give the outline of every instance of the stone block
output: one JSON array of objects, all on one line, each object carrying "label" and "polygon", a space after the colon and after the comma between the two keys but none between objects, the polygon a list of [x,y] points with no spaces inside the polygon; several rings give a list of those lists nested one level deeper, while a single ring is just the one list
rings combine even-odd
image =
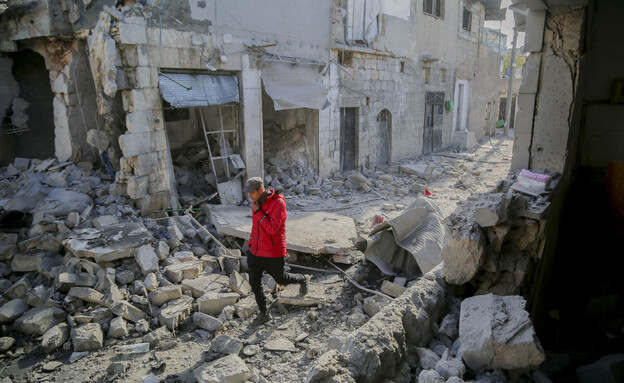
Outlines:
[{"label": "stone block", "polygon": [[158,77],[156,69],[151,67],[145,66],[141,66],[136,68],[136,83],[137,87],[142,88],[157,88],[159,84],[158,83]]},{"label": "stone block", "polygon": [[234,291],[238,293],[243,297],[249,295],[251,292],[251,287],[249,283],[242,275],[235,271],[230,275],[229,282],[230,288]]},{"label": "stone block", "polygon": [[131,157],[154,152],[166,150],[166,145],[164,133],[161,130],[156,132],[132,133],[127,133],[119,136],[119,144],[124,156]]},{"label": "stone block", "polygon": [[452,227],[447,227],[447,243],[442,250],[442,256],[443,264],[442,273],[446,281],[450,283],[460,285],[470,281],[477,273],[485,258],[485,239],[480,227],[475,223],[471,223],[466,225],[459,225]]},{"label": "stone block", "polygon": [[11,285],[7,291],[3,294],[10,299],[23,299],[31,288],[30,280],[25,277],[23,277]]},{"label": "stone block", "polygon": [[158,318],[161,325],[167,326],[168,329],[173,331],[187,316],[191,314],[193,307],[193,297],[183,296],[181,298],[173,301],[166,307],[160,311],[160,314]]},{"label": "stone block", "polygon": [[243,343],[238,339],[229,336],[224,334],[221,334],[214,338],[210,345],[211,350],[221,354],[232,355],[238,355],[243,347]]},{"label": "stone block", "polygon": [[498,296],[490,294],[467,298],[462,302],[461,307],[459,329],[460,352],[466,365],[474,371],[496,369],[521,369],[535,367],[544,361],[545,355],[536,334],[528,313],[524,309],[526,302],[521,296]]},{"label": "stone block", "polygon": [[181,286],[177,285],[172,285],[170,286],[160,287],[149,293],[149,299],[152,304],[158,307],[162,306],[163,304],[172,300],[178,299],[182,297],[182,290]]},{"label": "stone block", "polygon": [[142,25],[130,24],[126,22],[121,22],[117,24],[119,31],[119,43],[127,45],[139,45],[146,44],[147,42],[146,26]]},{"label": "stone block", "polygon": [[63,345],[67,340],[69,338],[70,332],[69,326],[65,323],[60,323],[46,331],[42,339],[42,347],[43,351],[47,353],[51,353],[55,350],[63,346]]},{"label": "stone block", "polygon": [[65,319],[66,314],[63,310],[55,307],[40,307],[38,308],[34,308],[28,311],[15,321],[15,327],[19,330],[26,334],[28,334],[40,336],[44,334],[51,328]]},{"label": "stone block", "polygon": [[95,351],[101,349],[103,346],[103,334],[100,325],[97,323],[87,323],[71,329],[71,338],[74,350],[74,352],[91,351]]},{"label": "stone block", "polygon": [[169,255],[170,249],[166,241],[162,240],[159,240],[159,241],[156,248],[156,253],[159,259],[162,260],[166,259]]},{"label": "stone block", "polygon": [[83,301],[91,303],[102,304],[104,297],[104,295],[98,291],[91,288],[85,287],[72,287],[67,294],[68,296],[77,298]]},{"label": "stone block", "polygon": [[24,300],[20,299],[13,299],[0,307],[0,323],[4,324],[7,323],[12,323],[15,319],[19,318],[22,314],[28,311],[30,307]]},{"label": "stone block", "polygon": [[147,111],[160,109],[162,107],[158,88],[145,88],[141,89],[134,89],[126,91],[122,91],[122,98],[124,109],[129,112],[140,111]]},{"label": "stone block", "polygon": [[154,272],[158,271],[158,263],[159,259],[151,245],[143,245],[142,247],[136,248],[134,252],[134,256],[136,260],[144,275]]},{"label": "stone block", "polygon": [[173,334],[168,330],[166,326],[163,326],[147,334],[142,337],[142,341],[150,344],[150,347],[158,347],[162,341],[168,340],[173,338]]},{"label": "stone block", "polygon": [[148,193],[148,184],[149,178],[146,174],[142,176],[132,176],[127,182],[127,193],[130,198],[135,199],[145,197]]},{"label": "stone block", "polygon": [[226,275],[216,274],[211,274],[207,275],[202,275],[194,279],[186,279],[181,282],[183,290],[190,290],[194,298],[198,298],[209,292],[220,292],[225,287],[229,285],[229,280]]},{"label": "stone block", "polygon": [[249,317],[258,310],[258,306],[253,296],[249,296],[242,299],[234,304],[234,308],[238,317],[241,318],[245,318]]},{"label": "stone block", "polygon": [[173,257],[181,261],[182,262],[186,262],[198,260],[195,256],[192,251],[179,251],[174,253]]},{"label": "stone block", "polygon": [[116,317],[110,321],[107,336],[109,338],[122,338],[127,336],[129,332],[126,323],[122,317]]},{"label": "stone block", "polygon": [[407,290],[406,287],[397,284],[389,281],[388,280],[384,280],[381,287],[381,292],[386,294],[392,297],[397,298]]},{"label": "stone block", "polygon": [[223,323],[217,319],[209,315],[199,312],[193,313],[193,323],[197,326],[209,331],[215,331],[223,326]]},{"label": "stone block", "polygon": [[118,285],[126,285],[131,283],[134,282],[135,278],[134,274],[132,271],[128,270],[122,270],[124,271],[117,272],[115,275],[115,279]]},{"label": "stone block", "polygon": [[198,277],[201,272],[203,268],[203,261],[193,261],[191,262],[185,262],[178,264],[169,265],[164,269],[166,277],[173,283],[180,283],[184,279],[193,279]]},{"label": "stone block", "polygon": [[507,220],[508,214],[509,200],[504,193],[495,193],[491,194],[488,194],[486,198],[482,198],[478,200],[475,210],[475,222],[482,227],[490,227],[495,226]]},{"label": "stone block", "polygon": [[40,307],[46,305],[53,294],[55,289],[46,287],[43,285],[38,285],[28,291],[24,299],[30,306],[35,307]]},{"label": "stone block", "polygon": [[224,307],[235,304],[241,296],[237,293],[207,293],[197,299],[198,311],[210,315],[218,315],[222,311]]},{"label": "stone block", "polygon": [[253,375],[252,372],[241,358],[236,355],[229,355],[206,364],[194,370],[193,373],[198,382],[199,383],[242,383],[251,380]]},{"label": "stone block", "polygon": [[63,273],[59,273],[55,279],[55,284],[59,289],[64,290],[68,289],[74,286],[94,287],[98,279],[94,276],[86,273],[77,274],[64,272]]},{"label": "stone block", "polygon": [[113,303],[110,308],[111,312],[112,312],[116,315],[121,316],[125,319],[135,323],[142,319],[146,319],[146,314],[142,311],[129,303],[125,301],[119,301]]}]

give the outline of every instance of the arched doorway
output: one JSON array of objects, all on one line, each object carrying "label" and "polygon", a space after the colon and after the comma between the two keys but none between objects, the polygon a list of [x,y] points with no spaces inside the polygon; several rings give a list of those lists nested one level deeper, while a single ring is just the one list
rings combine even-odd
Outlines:
[{"label": "arched doorway", "polygon": [[390,111],[384,108],[377,116],[378,137],[377,150],[377,166],[386,166],[387,162],[391,160],[391,144],[392,140],[391,131],[391,123],[392,117]]}]

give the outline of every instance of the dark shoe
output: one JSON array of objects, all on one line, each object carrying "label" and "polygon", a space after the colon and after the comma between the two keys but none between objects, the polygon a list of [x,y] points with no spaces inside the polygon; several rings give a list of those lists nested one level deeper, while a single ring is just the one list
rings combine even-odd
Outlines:
[{"label": "dark shoe", "polygon": [[258,326],[266,323],[272,320],[272,319],[271,315],[267,312],[260,312],[254,319],[251,323],[252,326]]},{"label": "dark shoe", "polygon": [[302,296],[304,296],[308,294],[310,281],[311,278],[310,275],[305,275],[305,279],[304,281],[300,283],[300,287],[299,294]]}]

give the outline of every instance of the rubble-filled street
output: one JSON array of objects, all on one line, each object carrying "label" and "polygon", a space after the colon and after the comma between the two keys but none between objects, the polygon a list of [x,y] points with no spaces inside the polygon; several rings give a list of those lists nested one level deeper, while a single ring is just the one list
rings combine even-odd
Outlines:
[{"label": "rubble-filled street", "polygon": [[[445,296],[439,265],[424,279],[414,273],[409,277],[385,274],[352,245],[368,236],[375,226],[401,216],[404,209],[423,197],[439,207],[440,218],[448,216],[473,193],[489,191],[508,175],[511,141],[498,134],[467,153],[448,151],[406,160],[379,170],[355,172],[321,180],[320,193],[300,194],[285,188],[289,211],[287,260],[293,270],[313,275],[310,293],[302,298],[293,286],[283,289],[265,275],[265,284],[271,291],[272,322],[255,328],[249,324],[258,309],[246,281],[246,260],[239,258],[246,234],[243,229],[233,230],[234,223],[213,219],[221,206],[207,204],[191,212],[201,225],[194,224],[184,211],[155,213],[142,219],[129,200],[114,193],[107,175],[92,168],[92,164],[19,159],[2,171],[1,203],[6,211],[19,209],[33,213],[3,219],[0,253],[2,258],[2,371],[4,382],[83,381],[205,382],[228,381],[281,382],[320,381],[345,369],[346,364],[326,354],[342,349],[351,335],[372,331],[365,325],[387,308],[422,284],[424,289],[435,288],[434,298],[420,309],[435,305],[431,334],[415,322],[413,330],[424,334],[407,334],[409,338],[425,338],[412,345],[394,381],[413,381],[422,371],[483,381],[504,380],[501,370],[488,371],[485,376],[472,376],[458,358],[453,340],[458,339],[460,300]],[[243,213],[239,215],[224,214],[240,226],[250,224],[251,218]],[[385,352],[369,345],[374,358],[383,358]],[[309,222],[298,229],[296,219],[314,220],[311,233]],[[367,381],[377,381],[373,371]],[[221,248],[212,235],[228,248]],[[335,233],[351,236],[337,239]],[[536,348],[534,358],[543,357]]]}]

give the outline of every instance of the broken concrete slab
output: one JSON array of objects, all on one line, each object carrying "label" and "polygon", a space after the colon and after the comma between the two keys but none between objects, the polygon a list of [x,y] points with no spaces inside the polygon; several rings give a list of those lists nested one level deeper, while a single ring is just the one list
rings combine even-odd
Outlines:
[{"label": "broken concrete slab", "polygon": [[110,308],[111,312],[116,315],[121,316],[125,319],[135,323],[143,319],[146,319],[146,314],[141,310],[135,307],[131,304],[125,301],[119,301],[113,303]]},{"label": "broken concrete slab", "polygon": [[229,285],[232,290],[238,293],[243,297],[249,295],[251,292],[251,287],[248,281],[244,278],[238,272],[234,271],[230,276],[229,281]]},{"label": "broken concrete slab", "polygon": [[215,331],[223,326],[223,323],[216,318],[206,314],[199,312],[193,313],[193,323],[197,326],[209,331]]},{"label": "broken concrete slab", "polygon": [[51,328],[43,334],[42,343],[42,348],[44,352],[48,353],[48,354],[61,347],[67,340],[69,338],[70,332],[69,326],[65,323],[59,323]]},{"label": "broken concrete slab", "polygon": [[296,352],[297,350],[295,346],[292,342],[285,338],[280,338],[267,341],[264,346],[265,349],[271,351],[292,352]]},{"label": "broken concrete slab", "polygon": [[56,188],[52,188],[48,190],[47,196],[39,201],[33,210],[33,212],[40,214],[51,215],[59,217],[64,216],[77,211],[81,212],[93,204],[93,200],[89,196],[83,193],[75,191],[71,189]]},{"label": "broken concrete slab", "polygon": [[173,331],[185,318],[191,314],[193,307],[193,298],[188,296],[182,296],[182,297],[169,303],[164,309],[161,309],[160,314],[158,318],[161,325],[167,326],[168,329]]},{"label": "broken concrete slab", "polygon": [[154,272],[158,271],[158,263],[159,259],[156,253],[151,245],[144,245],[139,247],[134,250],[134,256],[136,260],[144,275]]},{"label": "broken concrete slab", "polygon": [[77,298],[81,300],[86,302],[100,304],[104,303],[104,295],[98,291],[91,288],[85,287],[72,287],[67,294],[68,296]]},{"label": "broken concrete slab", "polygon": [[177,285],[172,285],[170,286],[160,287],[149,293],[149,299],[152,304],[158,307],[162,306],[163,304],[172,300],[182,298],[182,290],[181,286]]},{"label": "broken concrete slab", "polygon": [[122,338],[128,335],[129,333],[126,323],[122,317],[117,317],[110,320],[109,327],[107,335],[108,338]]},{"label": "broken concrete slab", "polygon": [[6,211],[14,211],[31,212],[39,202],[47,194],[42,185],[37,178],[34,177],[29,179],[27,183],[8,201],[4,204],[3,209]]},{"label": "broken concrete slab", "polygon": [[199,276],[203,269],[203,261],[192,261],[190,262],[182,262],[177,264],[173,264],[168,266],[164,268],[164,273],[168,280],[174,283],[180,283],[184,279],[193,279]]},{"label": "broken concrete slab", "polygon": [[29,310],[30,306],[23,300],[18,298],[19,299],[14,299],[4,304],[0,309],[0,323],[4,324],[7,323],[12,323],[15,319],[19,318],[22,314]]},{"label": "broken concrete slab", "polygon": [[399,167],[399,171],[406,174],[411,175],[415,175],[421,178],[426,179],[433,179],[437,177],[442,174],[442,170],[438,169],[431,165],[423,164],[404,164]]},{"label": "broken concrete slab", "polygon": [[209,292],[220,292],[225,287],[229,286],[229,279],[227,276],[220,274],[210,274],[206,275],[200,275],[199,277],[192,279],[185,279],[181,281],[182,290],[190,290],[194,298],[198,298]]},{"label": "broken concrete slab", "polygon": [[142,223],[132,222],[127,222],[107,227],[103,230],[91,229],[84,229],[76,230],[72,236],[62,241],[64,247],[75,256],[81,258],[93,258],[97,263],[114,261],[118,259],[132,257],[134,249],[145,243],[153,241],[153,236],[145,227]]},{"label": "broken concrete slab", "polygon": [[100,325],[97,323],[86,323],[88,324],[81,325],[72,329],[71,336],[72,344],[75,352],[90,351],[102,349],[104,337]]},{"label": "broken concrete slab", "polygon": [[38,308],[34,308],[28,311],[15,321],[15,328],[16,328],[24,333],[40,336],[45,334],[49,329],[65,319],[66,313],[62,309],[54,307],[42,307]]},{"label": "broken concrete slab", "polygon": [[11,270],[14,272],[30,272],[37,271],[39,265],[47,254],[45,253],[38,253],[34,254],[30,253],[16,253],[11,262]]},{"label": "broken concrete slab", "polygon": [[459,339],[461,343],[459,351],[468,367],[475,371],[479,371],[483,369],[512,369],[527,368],[537,366],[545,360],[545,354],[540,344],[528,314],[524,309],[526,302],[522,296],[498,296],[489,294],[467,298],[462,302],[459,327]]},{"label": "broken concrete slab", "polygon": [[222,354],[231,355],[238,355],[243,347],[243,342],[238,339],[229,336],[224,334],[220,334],[214,338],[210,344],[210,349],[214,351]]},{"label": "broken concrete slab", "polygon": [[194,370],[193,373],[198,382],[199,383],[242,383],[252,379],[253,374],[242,359],[236,355],[229,355],[214,361],[206,364]]},{"label": "broken concrete slab", "polygon": [[303,307],[316,306],[320,304],[326,304],[327,300],[325,293],[325,288],[320,284],[310,282],[308,294],[302,297],[299,293],[299,284],[294,284],[288,285],[280,292],[276,302],[278,304],[284,304]]},{"label": "broken concrete slab", "polygon": [[242,299],[234,304],[234,308],[238,317],[241,318],[245,318],[250,317],[254,313],[258,311],[258,306],[256,302],[254,297],[250,296]]},{"label": "broken concrete slab", "polygon": [[509,200],[505,193],[492,193],[494,194],[489,194],[484,198],[479,199],[476,206],[475,213],[475,222],[482,227],[489,227],[497,225],[507,220],[508,214]]},{"label": "broken concrete slab", "polygon": [[197,299],[198,311],[210,315],[216,315],[220,314],[224,307],[235,304],[241,296],[237,293],[207,293]]},{"label": "broken concrete slab", "polygon": [[[287,249],[307,253],[318,254],[322,253],[337,254],[348,253],[353,246],[353,241],[357,236],[354,222],[352,218],[337,214],[324,212],[305,212],[293,211],[288,213],[286,235]],[[251,231],[251,209],[242,207],[219,205],[211,205],[206,209],[212,223],[220,234],[233,236],[239,238],[248,239]]]}]

